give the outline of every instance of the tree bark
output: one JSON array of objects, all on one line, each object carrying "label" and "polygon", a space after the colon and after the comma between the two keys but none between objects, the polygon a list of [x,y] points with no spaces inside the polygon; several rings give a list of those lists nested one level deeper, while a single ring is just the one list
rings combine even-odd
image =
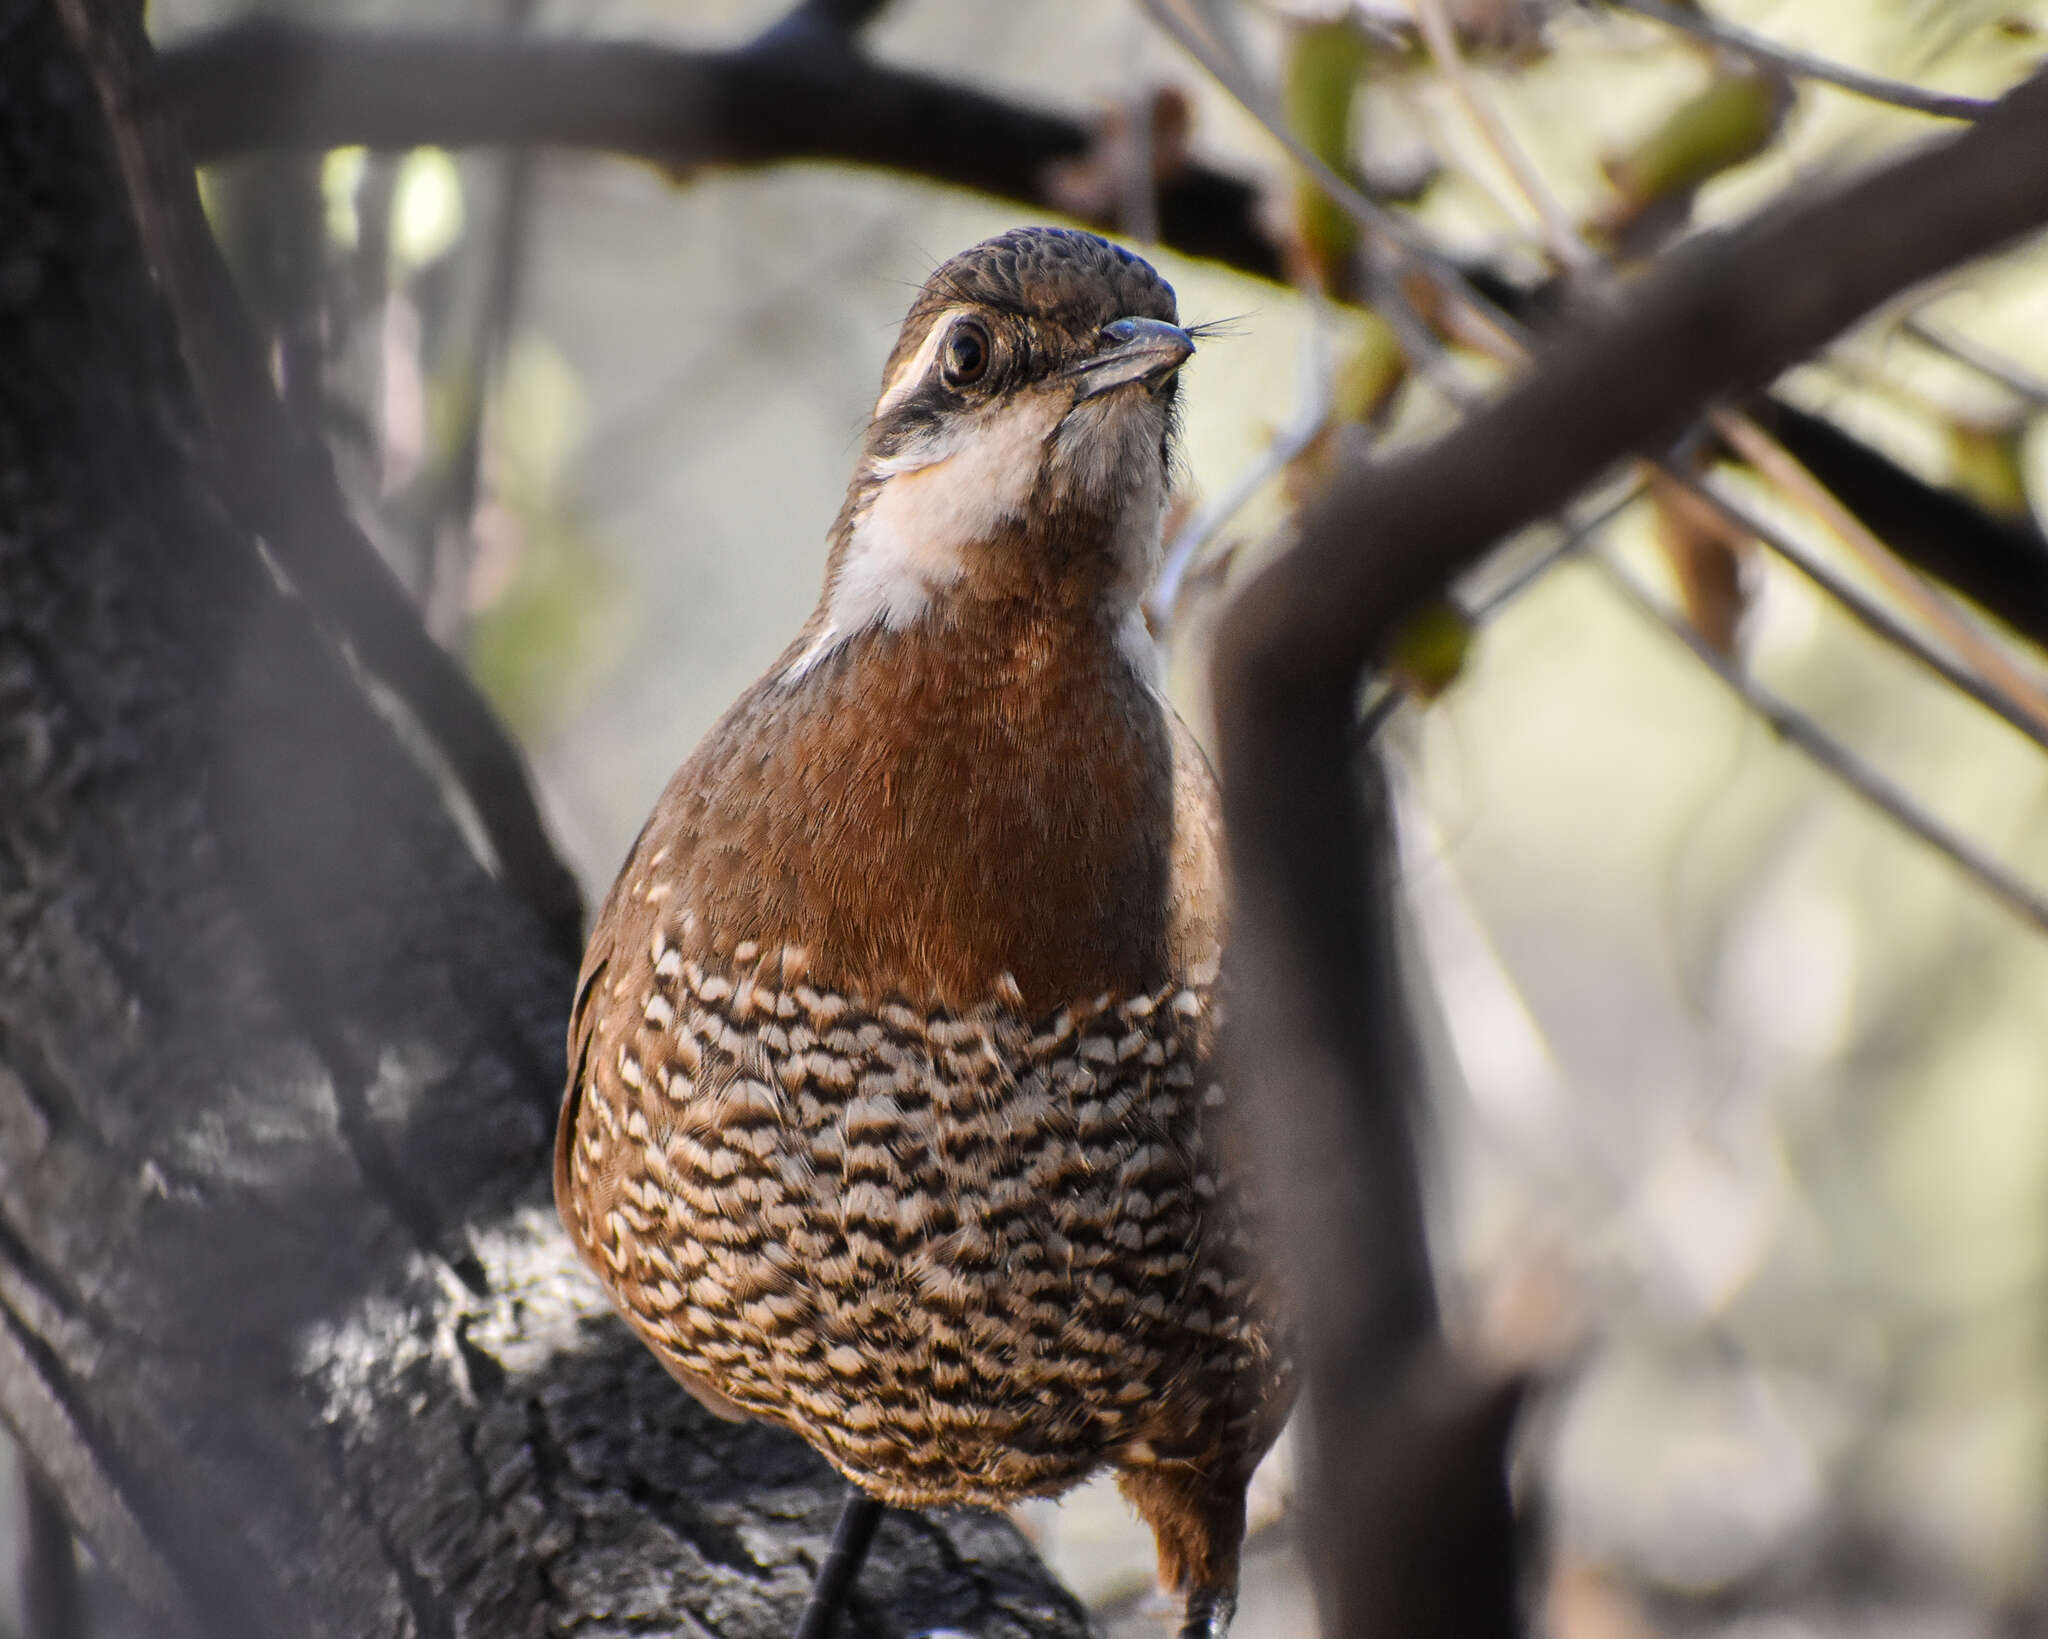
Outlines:
[{"label": "tree bark", "polygon": [[[708,1420],[612,1318],[556,1228],[545,1187],[570,974],[531,912],[485,874],[302,597],[233,512],[218,474],[239,452],[212,447],[132,218],[98,101],[49,0],[0,0],[0,1003],[0,1412],[104,1564],[165,1635],[675,1633],[751,1636],[787,1632],[829,1530],[841,1487],[798,1442]],[[855,1603],[851,1631],[895,1635],[942,1623],[992,1635],[1078,1635],[1082,1617],[1000,1520],[891,1518]]]}]

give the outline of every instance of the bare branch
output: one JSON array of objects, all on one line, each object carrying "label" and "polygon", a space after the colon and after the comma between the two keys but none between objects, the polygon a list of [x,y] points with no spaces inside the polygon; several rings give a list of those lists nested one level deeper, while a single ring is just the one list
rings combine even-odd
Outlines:
[{"label": "bare branch", "polygon": [[2038,686],[2000,646],[1986,636],[1937,589],[1926,582],[1777,443],[1747,418],[1719,408],[1709,413],[1708,421],[1727,444],[1783,494],[1824,524],[1863,566],[2002,695],[2009,708],[2030,722],[2036,735],[2048,734],[2048,704]]},{"label": "bare branch", "polygon": [[1464,608],[1465,616],[1477,626],[1492,618],[1559,564],[1574,557],[1643,496],[1647,488],[1647,480],[1639,471],[1612,497],[1595,504],[1577,516],[1569,514],[1552,525],[1552,537],[1538,552],[1480,599]]},{"label": "bare branch", "polygon": [[1752,397],[1745,409],[1841,501],[1876,530],[1889,547],[1920,570],[1950,586],[2039,647],[2048,648],[2048,541],[2032,517],[1998,518],[1956,494],[1922,481],[1822,416],[1805,411],[1778,394]]},{"label": "bare branch", "polygon": [[2010,361],[1966,338],[1934,328],[1918,315],[1905,318],[1900,327],[1904,333],[1933,350],[1964,364],[2018,397],[2033,409],[2048,408],[2048,382],[2014,365]]},{"label": "bare branch", "polygon": [[[1088,151],[1095,135],[1083,121],[1018,105],[935,77],[887,67],[851,51],[786,50],[689,51],[627,41],[319,29],[252,19],[186,40],[161,55],[161,93],[183,122],[191,152],[200,163],[260,147],[554,145],[636,156],[678,173],[713,164],[748,165],[819,156],[870,165],[1057,208],[1047,188],[1047,168]],[[1254,185],[1200,164],[1189,164],[1158,184],[1159,229],[1167,244],[1275,279],[1282,273],[1278,251],[1259,223]]]},{"label": "bare branch", "polygon": [[1458,42],[1456,31],[1442,0],[1408,0],[1419,30],[1438,69],[1488,148],[1492,151],[1536,214],[1543,238],[1562,269],[1576,271],[1592,267],[1599,260],[1497,109],[1478,89]]},{"label": "bare branch", "polygon": [[1952,660],[1879,603],[1742,502],[1720,480],[1701,478],[1666,460],[1659,465],[1675,481],[1769,548],[1879,639],[1904,652],[2036,744],[2048,751],[2048,729],[1975,671]]},{"label": "bare branch", "polygon": [[1996,104],[1979,98],[1930,91],[1914,85],[1859,70],[1781,45],[1751,31],[1660,0],[1608,0],[1609,5],[1650,19],[1765,66],[1830,85],[1871,101],[1941,118],[1968,121],[1982,117]]},{"label": "bare branch", "polygon": [[[1311,1495],[1333,1630],[1350,1636],[1405,1631],[1384,1621],[1389,1536],[1411,1542],[1431,1518],[1431,1497],[1389,1500],[1361,1520],[1342,1474],[1384,1472],[1403,1393],[1421,1427],[1431,1404],[1419,1378],[1386,1374],[1390,1355],[1419,1373],[1441,1350],[1428,1312],[1401,1296],[1427,1275],[1426,1249],[1406,1225],[1416,1184],[1404,1113],[1414,1069],[1387,1062],[1358,1001],[1377,992],[1374,916],[1358,899],[1329,889],[1354,876],[1377,832],[1349,772],[1355,696],[1366,668],[1385,655],[1403,621],[1522,522],[1554,510],[1612,463],[1672,435],[1718,395],[1753,389],[1899,291],[2048,221],[2048,77],[2028,82],[1961,137],[1918,151],[1853,184],[1782,205],[1736,231],[1677,250],[1622,308],[1557,344],[1496,401],[1435,444],[1340,473],[1304,515],[1298,544],[1249,580],[1220,621],[1215,664],[1220,748],[1239,913],[1232,949],[1236,1064],[1264,1129],[1295,1132],[1284,1153],[1264,1152],[1272,1206],[1296,1279],[1315,1283],[1307,1343],[1310,1402],[1328,1449]],[[1487,1425],[1472,1391],[1456,1391],[1441,1450],[1481,1463]],[[1470,1621],[1404,1630],[1503,1634],[1505,1621],[1482,1612]],[[1359,1385],[1395,1398],[1367,1417],[1354,1398]]]},{"label": "bare branch", "polygon": [[1993,900],[2041,932],[2048,932],[2048,894],[2026,881],[1986,849],[1931,815],[1911,792],[1853,752],[1811,718],[1762,687],[1683,620],[1657,603],[1629,573],[1606,557],[1597,554],[1588,559],[1598,574],[1625,604],[1678,639],[1725,686],[1769,728],[1893,822],[1954,863]]}]

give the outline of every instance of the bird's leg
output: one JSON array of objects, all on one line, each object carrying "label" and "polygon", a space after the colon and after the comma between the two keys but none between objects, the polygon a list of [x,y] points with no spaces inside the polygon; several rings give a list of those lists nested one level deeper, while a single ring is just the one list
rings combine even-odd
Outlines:
[{"label": "bird's leg", "polygon": [[1187,1597],[1178,1639],[1225,1639],[1235,1612],[1237,1601],[1235,1587],[1231,1585],[1191,1587]]},{"label": "bird's leg", "polygon": [[1241,1545],[1245,1528],[1245,1468],[1240,1464],[1208,1466],[1191,1463],[1177,1466],[1161,1464],[1127,1469],[1119,1476],[1120,1488],[1153,1530],[1158,1548],[1161,1580],[1167,1587],[1186,1590],[1184,1615],[1177,1639],[1224,1639],[1235,1611]]},{"label": "bird's leg", "polygon": [[855,1487],[842,1507],[828,1551],[820,1566],[792,1639],[828,1639],[857,1577],[885,1509],[883,1503]]}]

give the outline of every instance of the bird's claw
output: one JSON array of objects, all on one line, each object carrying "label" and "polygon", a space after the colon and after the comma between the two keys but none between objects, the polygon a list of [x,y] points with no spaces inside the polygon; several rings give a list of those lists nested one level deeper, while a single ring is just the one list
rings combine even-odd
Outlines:
[{"label": "bird's claw", "polygon": [[1215,1588],[1198,1588],[1189,1593],[1177,1639],[1226,1639],[1236,1606],[1235,1590]]}]

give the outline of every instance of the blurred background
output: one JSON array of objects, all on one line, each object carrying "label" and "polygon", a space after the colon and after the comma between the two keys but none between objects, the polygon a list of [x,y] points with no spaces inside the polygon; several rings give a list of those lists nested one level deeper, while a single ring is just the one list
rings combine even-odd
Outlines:
[{"label": "blurred background", "polygon": [[[1872,634],[1744,534],[1666,494],[1632,499],[1616,484],[1610,521],[1539,575],[1557,535],[1535,530],[1462,593],[1467,613],[1417,642],[1394,715],[1407,884],[1436,1078],[1434,1221],[1454,1324],[1498,1358],[1546,1372],[1518,1475],[1548,1553],[1545,1624],[1564,1639],[1670,1634],[1941,1636],[2038,1631],[2048,1600],[2048,947],[2025,914],[1789,744],[1609,578],[1618,565],[1732,666],[1882,772],[1921,813],[2032,884],[2048,883],[2041,747]],[[845,165],[667,173],[588,154],[421,150],[245,158],[208,167],[203,193],[297,414],[330,442],[361,516],[440,640],[462,656],[527,750],[550,825],[594,905],[673,766],[794,633],[817,595],[825,542],[895,328],[918,282],[947,254],[1044,211]],[[1405,2],[1201,7],[1308,138],[1462,261],[1529,290],[1581,242],[1624,263],[1938,129],[1934,121],[1717,52],[1664,25],[1598,6],[1459,0],[1451,61],[1418,38]],[[1099,149],[1062,180],[1080,214],[1116,216],[1118,146],[1142,120],[1157,166],[1184,149],[1258,183],[1292,286],[1149,249],[1191,319],[1233,321],[1187,371],[1181,532],[1193,566],[1160,625],[1185,711],[1202,722],[1202,636],[1227,576],[1275,544],[1335,448],[1430,437],[1500,366],[1454,344],[1432,374],[1400,366],[1397,329],[1345,301],[1352,242],[1297,185],[1272,137],[1135,7],[1098,0],[894,0],[864,32],[870,54],[1097,123]],[[2026,521],[2047,477],[2048,263],[2029,246],[1884,316],[1784,382],[1783,395],[1994,517]],[[1995,96],[2041,55],[2042,0],[1715,0],[1714,17],[1825,58],[1961,95]],[[777,20],[780,0],[303,0],[266,9],[307,23],[504,30],[736,47]],[[1146,1534],[1105,1484],[1021,1518],[1116,1638],[1163,1631]],[[1257,1488],[1241,1639],[1313,1631],[1288,1525],[1285,1447]],[[1781,483],[1731,471],[1727,488],[1857,587],[1884,581]],[[237,0],[152,0],[160,46],[249,14]],[[2041,655],[1970,625],[2039,688]],[[1143,248],[1143,196],[1123,215]]]}]

